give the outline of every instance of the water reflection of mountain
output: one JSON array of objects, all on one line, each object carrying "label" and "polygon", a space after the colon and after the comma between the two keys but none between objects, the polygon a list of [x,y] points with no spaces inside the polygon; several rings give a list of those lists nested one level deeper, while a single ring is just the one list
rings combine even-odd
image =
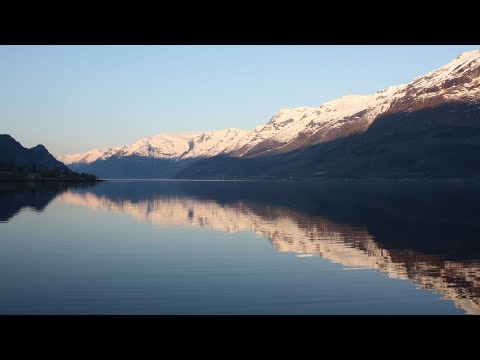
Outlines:
[{"label": "water reflection of mountain", "polygon": [[76,184],[57,182],[0,182],[0,222],[6,222],[16,215],[24,208],[30,208],[39,211],[43,211],[52,200],[59,194],[74,186],[75,187],[89,186],[85,184]]},{"label": "water reflection of mountain", "polygon": [[193,226],[232,232],[251,231],[267,238],[276,250],[308,255],[318,255],[349,268],[368,268],[383,272],[390,277],[413,281],[417,286],[434,290],[470,314],[480,314],[480,227],[479,220],[480,187],[476,185],[442,184],[428,183],[403,184],[343,183],[327,182],[319,184],[278,182],[240,183],[215,182],[193,183],[131,183],[102,183],[90,190],[76,190],[63,193],[58,197],[65,202],[85,205],[91,208],[128,213],[140,221],[145,221],[160,226]]}]

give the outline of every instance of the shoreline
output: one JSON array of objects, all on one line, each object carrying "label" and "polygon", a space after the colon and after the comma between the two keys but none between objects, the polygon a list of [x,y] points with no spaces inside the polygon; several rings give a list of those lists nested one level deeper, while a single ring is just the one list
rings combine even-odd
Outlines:
[{"label": "shoreline", "polygon": [[420,182],[443,183],[480,183],[480,178],[309,178],[306,177],[302,178],[266,178],[226,179],[186,179],[164,178],[112,178],[91,180],[81,179],[30,179],[0,178],[0,183],[11,182],[19,182],[42,183],[48,182],[53,183],[59,183],[63,182],[72,183],[88,183],[111,182],[299,182],[303,181],[316,182],[370,182],[393,183],[411,183]]},{"label": "shoreline", "polygon": [[194,179],[160,178],[109,178],[97,180],[97,181],[116,182],[284,182],[307,181],[324,182],[328,181],[341,182],[384,182],[388,183],[397,182],[405,183],[410,182],[431,182],[454,183],[480,183],[480,178],[310,178],[304,177],[306,178],[256,178],[234,179]]},{"label": "shoreline", "polygon": [[36,183],[51,182],[72,182],[91,183],[100,182],[107,181],[102,179],[92,180],[72,179],[8,179],[0,178],[0,182],[32,182]]}]

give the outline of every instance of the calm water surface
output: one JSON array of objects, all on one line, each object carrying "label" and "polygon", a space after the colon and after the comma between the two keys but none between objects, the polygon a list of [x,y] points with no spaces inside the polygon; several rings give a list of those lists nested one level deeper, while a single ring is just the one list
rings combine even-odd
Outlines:
[{"label": "calm water surface", "polygon": [[0,314],[6,314],[385,314],[480,314],[480,186],[474,184],[430,183],[282,182],[111,181],[89,186],[52,184],[0,183]]}]

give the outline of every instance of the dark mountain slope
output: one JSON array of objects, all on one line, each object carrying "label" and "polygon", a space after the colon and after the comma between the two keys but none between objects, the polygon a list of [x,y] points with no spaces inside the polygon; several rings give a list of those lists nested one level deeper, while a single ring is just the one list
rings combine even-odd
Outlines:
[{"label": "dark mountain slope", "polygon": [[27,169],[31,169],[34,164],[38,170],[45,169],[51,169],[68,170],[68,167],[53,157],[43,145],[38,145],[30,149],[24,148],[22,145],[9,135],[5,134],[0,134],[0,167],[4,168],[13,167],[13,166]]},{"label": "dark mountain slope", "polygon": [[61,180],[90,181],[98,180],[95,176],[84,173],[78,174],[74,172],[61,162],[54,158],[43,145],[38,145],[30,149],[24,147],[9,135],[4,134],[0,134],[0,180]]},{"label": "dark mountain slope", "polygon": [[480,154],[480,103],[469,102],[448,104],[416,111],[410,111],[384,115],[375,121],[366,132],[314,146],[287,154],[253,159],[224,157],[216,157],[199,162],[188,167],[176,176],[180,178],[297,177],[408,178],[447,178],[456,177],[465,178],[480,177],[480,167],[476,165]]},{"label": "dark mountain slope", "polygon": [[149,178],[170,178],[196,160],[190,159],[183,160],[169,159],[160,159],[151,157],[131,156],[125,157],[111,157],[107,159],[97,160],[89,164],[78,163],[70,165],[73,170],[81,172],[90,172],[102,178],[130,178],[134,179]]}]

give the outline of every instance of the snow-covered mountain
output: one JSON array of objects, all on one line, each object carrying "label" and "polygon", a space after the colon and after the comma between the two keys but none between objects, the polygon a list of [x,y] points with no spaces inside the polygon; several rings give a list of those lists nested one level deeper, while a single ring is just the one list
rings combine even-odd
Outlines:
[{"label": "snow-covered mountain", "polygon": [[289,152],[298,149],[348,136],[353,134],[365,132],[375,120],[384,115],[399,112],[408,112],[450,103],[480,101],[480,49],[463,53],[449,63],[433,71],[414,79],[410,83],[385,88],[370,95],[349,95],[325,103],[318,107],[299,107],[291,109],[283,109],[274,114],[266,124],[258,126],[254,130],[226,129],[213,131],[182,133],[161,133],[152,137],[140,139],[129,145],[103,149],[95,149],[85,153],[60,156],[59,160],[70,166],[87,165],[100,160],[117,159],[132,156],[145,158],[177,160],[209,158],[221,154],[227,154],[233,157],[250,158]]},{"label": "snow-covered mountain", "polygon": [[243,130],[231,128],[217,131],[174,133],[161,133],[152,137],[142,138],[129,145],[104,149],[95,149],[85,153],[66,155],[59,157],[64,164],[81,163],[91,163],[97,160],[104,160],[114,156],[118,157],[131,156],[151,157],[165,159],[183,159],[199,157],[210,157],[220,153],[232,151],[243,145],[242,139],[250,132]]}]

